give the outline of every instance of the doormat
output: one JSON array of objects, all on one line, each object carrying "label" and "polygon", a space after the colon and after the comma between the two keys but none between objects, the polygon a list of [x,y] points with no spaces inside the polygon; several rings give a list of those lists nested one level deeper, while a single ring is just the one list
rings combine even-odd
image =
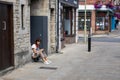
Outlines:
[{"label": "doormat", "polygon": [[53,70],[57,70],[57,67],[40,67],[40,69],[44,69]]}]

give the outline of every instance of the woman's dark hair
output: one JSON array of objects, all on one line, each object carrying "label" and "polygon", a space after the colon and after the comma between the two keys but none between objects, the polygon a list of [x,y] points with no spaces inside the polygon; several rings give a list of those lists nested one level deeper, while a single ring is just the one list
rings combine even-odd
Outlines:
[{"label": "woman's dark hair", "polygon": [[37,44],[37,42],[41,42],[41,38],[40,40],[39,38],[35,40],[35,44]]}]

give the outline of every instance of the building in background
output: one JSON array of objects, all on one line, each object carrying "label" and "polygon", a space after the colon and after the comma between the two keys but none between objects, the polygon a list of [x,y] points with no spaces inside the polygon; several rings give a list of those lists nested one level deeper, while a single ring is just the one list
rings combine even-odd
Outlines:
[{"label": "building in background", "polygon": [[[115,26],[114,11],[112,8],[106,7],[108,4],[114,5],[112,0],[110,4],[110,0],[86,0],[86,8],[87,13],[86,18],[86,23],[87,29],[88,31],[90,27],[91,28],[92,34],[104,34],[108,33],[107,34],[111,31],[114,30]],[[85,15],[84,17],[85,11],[85,2],[84,2],[85,0],[79,0],[79,5],[80,3],[79,7],[78,12],[79,19],[78,17],[78,33],[81,34],[83,33],[84,29],[84,19]],[[98,7],[95,5],[98,4]]]},{"label": "building in background", "polygon": [[115,28],[120,27],[120,0],[114,0],[114,4],[116,7],[115,15],[116,13],[115,17],[116,15],[115,22]]},{"label": "building in background", "polygon": [[29,61],[30,61],[30,8],[28,0],[0,0],[0,73],[5,72],[8,70],[16,68],[24,64]]}]

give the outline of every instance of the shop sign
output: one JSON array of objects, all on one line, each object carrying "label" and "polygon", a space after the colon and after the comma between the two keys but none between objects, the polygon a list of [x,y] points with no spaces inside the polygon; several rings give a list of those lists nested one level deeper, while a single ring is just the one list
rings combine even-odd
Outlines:
[{"label": "shop sign", "polygon": [[70,5],[71,6],[78,7],[78,1],[80,0],[59,0],[62,2]]}]

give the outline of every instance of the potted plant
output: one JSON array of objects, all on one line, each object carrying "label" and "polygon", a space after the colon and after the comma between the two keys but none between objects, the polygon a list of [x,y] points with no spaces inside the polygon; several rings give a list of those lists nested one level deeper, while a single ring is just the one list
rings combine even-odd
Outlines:
[{"label": "potted plant", "polygon": [[102,3],[99,1],[98,1],[94,4],[94,8],[98,9],[102,7]]},{"label": "potted plant", "polygon": [[120,12],[116,12],[114,15],[116,16],[114,17],[118,17],[116,18],[120,19]]},{"label": "potted plant", "polygon": [[115,10],[116,8],[117,7],[113,5],[112,2],[113,1],[109,1],[106,5],[106,9],[107,8]]},{"label": "potted plant", "polygon": [[120,10],[120,5],[115,6],[117,7],[117,10]]}]

